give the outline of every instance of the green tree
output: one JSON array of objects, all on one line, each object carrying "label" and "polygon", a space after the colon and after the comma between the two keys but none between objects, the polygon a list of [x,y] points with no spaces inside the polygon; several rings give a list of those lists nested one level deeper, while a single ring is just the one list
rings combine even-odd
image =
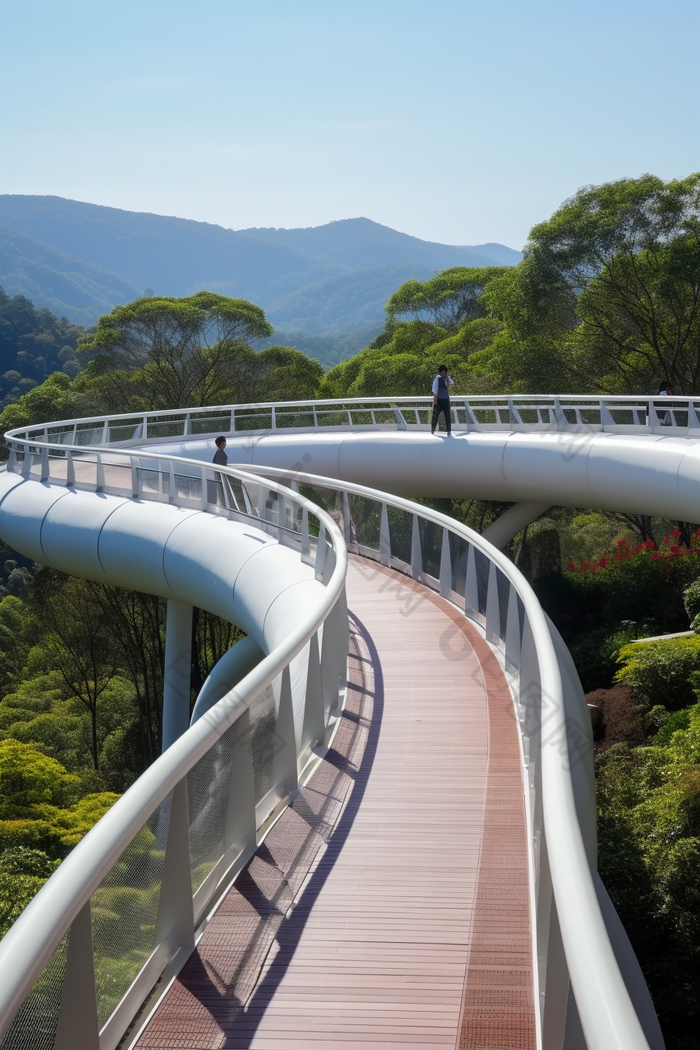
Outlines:
[{"label": "green tree", "polygon": [[91,376],[101,376],[103,389],[113,403],[133,403],[138,391],[147,408],[175,408],[216,403],[222,391],[235,384],[240,363],[250,356],[249,340],[270,336],[273,330],[260,308],[241,299],[232,299],[209,292],[200,292],[186,298],[144,298],[114,309],[110,314],[100,318],[94,334],[82,344],[79,351],[92,357],[89,369]]},{"label": "green tree", "polygon": [[507,334],[490,358],[477,362],[514,390],[529,384],[532,392],[597,389],[621,392],[652,392],[662,378],[683,393],[694,393],[700,378],[698,355],[700,339],[700,173],[666,183],[651,175],[584,188],[563,204],[549,220],[532,228],[522,264],[489,284],[481,298],[487,311],[504,322]]},{"label": "green tree", "polygon": [[482,294],[489,282],[507,272],[507,267],[492,267],[480,268],[454,267],[441,272],[427,282],[410,281],[403,284],[390,298],[385,308],[391,323],[406,315],[438,325],[448,333],[455,333],[465,322],[486,316],[486,311],[481,301]]}]

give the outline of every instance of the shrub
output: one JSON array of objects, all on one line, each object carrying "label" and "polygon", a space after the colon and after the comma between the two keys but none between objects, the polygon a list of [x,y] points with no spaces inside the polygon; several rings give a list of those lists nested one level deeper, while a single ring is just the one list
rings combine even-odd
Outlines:
[{"label": "shrub", "polygon": [[690,620],[694,621],[700,613],[700,577],[689,585],[685,590],[683,594],[683,598],[684,606]]},{"label": "shrub", "polygon": [[686,637],[630,644],[622,647],[617,661],[623,665],[615,676],[615,680],[630,687],[634,699],[639,703],[649,707],[660,704],[674,711],[689,706],[695,700],[693,673],[700,671],[700,637]]}]

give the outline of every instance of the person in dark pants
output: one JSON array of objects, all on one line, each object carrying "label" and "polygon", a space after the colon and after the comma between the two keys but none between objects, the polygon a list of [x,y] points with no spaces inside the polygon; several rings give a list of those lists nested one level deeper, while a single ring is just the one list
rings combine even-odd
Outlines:
[{"label": "person in dark pants", "polygon": [[225,436],[220,436],[215,439],[216,450],[212,462],[217,465],[226,466],[228,463],[228,457],[225,451],[226,444],[226,440]]},{"label": "person in dark pants", "polygon": [[451,413],[449,393],[449,387],[454,385],[445,365],[440,365],[432,386],[433,400],[433,409],[431,427],[431,433],[435,433],[440,414],[444,413],[447,434],[451,435]]}]

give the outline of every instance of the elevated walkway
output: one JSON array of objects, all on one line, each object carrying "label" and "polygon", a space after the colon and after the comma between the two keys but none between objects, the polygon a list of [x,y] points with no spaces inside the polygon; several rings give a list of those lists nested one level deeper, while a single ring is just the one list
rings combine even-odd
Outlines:
[{"label": "elevated walkway", "polygon": [[271,831],[210,922],[194,953],[135,1044],[141,1050],[243,1048],[290,1050],[312,1047],[355,1048],[413,1046],[455,1048],[535,1048],[535,1030],[524,795],[515,708],[502,672],[483,638],[443,599],[393,571],[352,558],[346,583],[351,621],[348,701],[331,748],[313,777]]}]

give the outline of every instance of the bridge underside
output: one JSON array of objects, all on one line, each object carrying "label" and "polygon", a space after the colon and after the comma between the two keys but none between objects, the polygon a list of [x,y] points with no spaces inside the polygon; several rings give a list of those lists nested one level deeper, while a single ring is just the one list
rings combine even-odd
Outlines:
[{"label": "bridge underside", "polygon": [[351,622],[350,683],[347,706],[332,747],[305,788],[273,828],[208,925],[194,953],[138,1040],[138,1048],[256,1048],[260,1050],[396,1046],[535,1048],[535,1034],[525,820],[517,729],[511,698],[497,662],[483,639],[449,604],[413,581],[360,559],[352,559],[347,581]]}]

